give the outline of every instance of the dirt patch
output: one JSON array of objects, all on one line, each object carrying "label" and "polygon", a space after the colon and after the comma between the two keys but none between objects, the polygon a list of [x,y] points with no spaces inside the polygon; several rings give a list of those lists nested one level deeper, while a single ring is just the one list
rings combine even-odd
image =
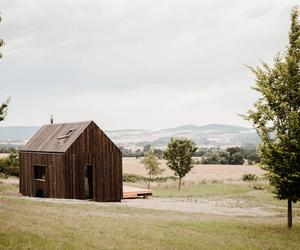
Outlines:
[{"label": "dirt patch", "polygon": [[190,213],[199,213],[203,214],[236,217],[273,217],[281,215],[280,211],[275,213],[274,209],[282,207],[275,206],[253,207],[249,206],[243,201],[222,198],[217,200],[216,199],[194,198],[157,198],[151,197],[147,199],[126,199],[121,202],[110,203],[96,202],[83,200],[69,199],[62,199],[40,198],[21,196],[11,196],[7,194],[6,195],[2,194],[1,196],[5,196],[14,199],[22,199],[40,202],[44,202],[64,204],[95,205],[105,207],[112,205],[122,206],[126,206],[145,209],[165,210],[172,211]]},{"label": "dirt patch", "polygon": [[15,177],[10,177],[6,178],[0,178],[0,183],[12,185],[18,185],[19,183],[19,178]]},{"label": "dirt patch", "polygon": [[1,195],[15,197],[23,197],[23,195],[21,193],[13,191],[2,191],[4,192],[0,192]]}]

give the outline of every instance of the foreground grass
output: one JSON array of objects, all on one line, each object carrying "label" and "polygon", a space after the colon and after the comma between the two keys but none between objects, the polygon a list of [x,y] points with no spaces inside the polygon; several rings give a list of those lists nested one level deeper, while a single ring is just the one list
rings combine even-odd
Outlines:
[{"label": "foreground grass", "polygon": [[7,249],[103,249],[225,249],[300,249],[300,226],[296,225],[290,232],[281,221],[274,222],[267,219],[261,221],[247,218],[241,219],[230,219],[222,217],[212,217],[194,214],[179,213],[122,207],[115,204],[94,204],[72,204],[50,203],[42,201],[18,199],[6,197],[0,197],[0,219],[1,223],[0,232],[0,248]]},{"label": "foreground grass", "polygon": [[[291,231],[286,228],[286,218],[281,217],[257,219],[253,218],[237,218],[175,212],[133,208],[111,203],[81,202],[71,204],[64,201],[56,203],[40,199],[14,197],[8,193],[17,190],[17,185],[0,184],[0,249],[300,249],[300,226],[297,222]],[[225,190],[227,195],[240,196],[247,195],[250,187],[246,186],[242,193],[235,191],[235,187],[230,186]],[[226,187],[222,186],[211,187],[206,186],[210,198],[223,192]],[[197,191],[192,188],[184,191],[187,195]],[[161,191],[167,193],[166,189]]]}]

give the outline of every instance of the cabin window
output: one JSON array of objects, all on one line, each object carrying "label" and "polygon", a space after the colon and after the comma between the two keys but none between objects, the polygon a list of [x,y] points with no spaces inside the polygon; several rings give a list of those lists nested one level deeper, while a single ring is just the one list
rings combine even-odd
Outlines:
[{"label": "cabin window", "polygon": [[46,172],[46,167],[41,165],[34,165],[34,179],[43,180],[45,180]]}]

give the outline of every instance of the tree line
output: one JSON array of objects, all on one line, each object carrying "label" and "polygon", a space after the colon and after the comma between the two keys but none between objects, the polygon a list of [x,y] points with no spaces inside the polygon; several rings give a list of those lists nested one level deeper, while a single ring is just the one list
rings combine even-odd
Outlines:
[{"label": "tree line", "polygon": [[[216,148],[199,148],[193,153],[193,157],[200,157],[200,160],[196,160],[196,164],[208,164],[229,165],[242,165],[245,163],[251,165],[259,163],[259,156],[257,153],[256,149],[250,149],[242,147],[230,147],[226,149]],[[122,146],[119,147],[124,157],[133,157],[140,158],[145,156],[151,147],[151,145],[146,145],[143,149],[131,150],[133,149],[128,149]],[[163,159],[164,150],[152,148],[153,154],[159,159]]]},{"label": "tree line", "polygon": [[246,163],[247,164],[251,165],[259,163],[260,159],[259,155],[257,153],[256,149],[248,149],[241,147],[232,147],[225,149],[215,148],[200,150],[200,151],[197,155],[197,151],[195,156],[201,156],[201,159],[199,163],[204,164],[208,164],[229,165],[242,165]]}]

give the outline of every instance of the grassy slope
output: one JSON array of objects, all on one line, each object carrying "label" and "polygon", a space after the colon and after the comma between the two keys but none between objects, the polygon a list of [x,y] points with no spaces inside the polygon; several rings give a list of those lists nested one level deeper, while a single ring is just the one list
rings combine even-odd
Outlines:
[{"label": "grassy slope", "polygon": [[[197,201],[197,198],[202,198],[209,199],[213,200],[226,198],[233,199],[239,201],[239,206],[250,207],[258,207],[269,206],[270,209],[281,212],[285,213],[287,204],[287,200],[279,200],[274,198],[274,194],[270,191],[270,187],[264,183],[258,182],[249,182],[242,185],[236,184],[229,184],[217,183],[201,184],[186,186],[185,185],[179,193],[177,187],[173,185],[169,186],[164,186],[157,188],[153,188],[153,195],[156,197],[179,198],[191,198]],[[300,202],[293,204],[293,208],[297,208],[293,212],[294,216],[300,216]],[[266,189],[262,190],[256,189],[257,185],[259,187],[263,187]]]},{"label": "grassy slope", "polygon": [[[296,224],[290,232],[285,226],[285,218],[269,218],[261,219],[217,217],[205,215],[131,208],[108,203],[72,204],[55,203],[26,199],[20,199],[1,194],[0,199],[0,249],[52,249],[56,248],[69,249],[86,249],[90,248],[105,249],[113,248],[120,249],[238,249],[300,249],[300,225]],[[0,190],[16,190],[16,186],[0,184]]]},{"label": "grassy slope", "polygon": [[154,191],[154,195],[160,197],[181,197],[179,198],[188,197],[206,197],[218,195],[229,196],[233,196],[253,190],[252,186],[247,185],[225,184],[220,183],[216,183],[214,184],[199,184],[195,185],[183,186],[180,192],[178,192],[178,190],[177,186],[171,185],[173,186],[163,186],[158,188],[154,188],[153,191]]}]

